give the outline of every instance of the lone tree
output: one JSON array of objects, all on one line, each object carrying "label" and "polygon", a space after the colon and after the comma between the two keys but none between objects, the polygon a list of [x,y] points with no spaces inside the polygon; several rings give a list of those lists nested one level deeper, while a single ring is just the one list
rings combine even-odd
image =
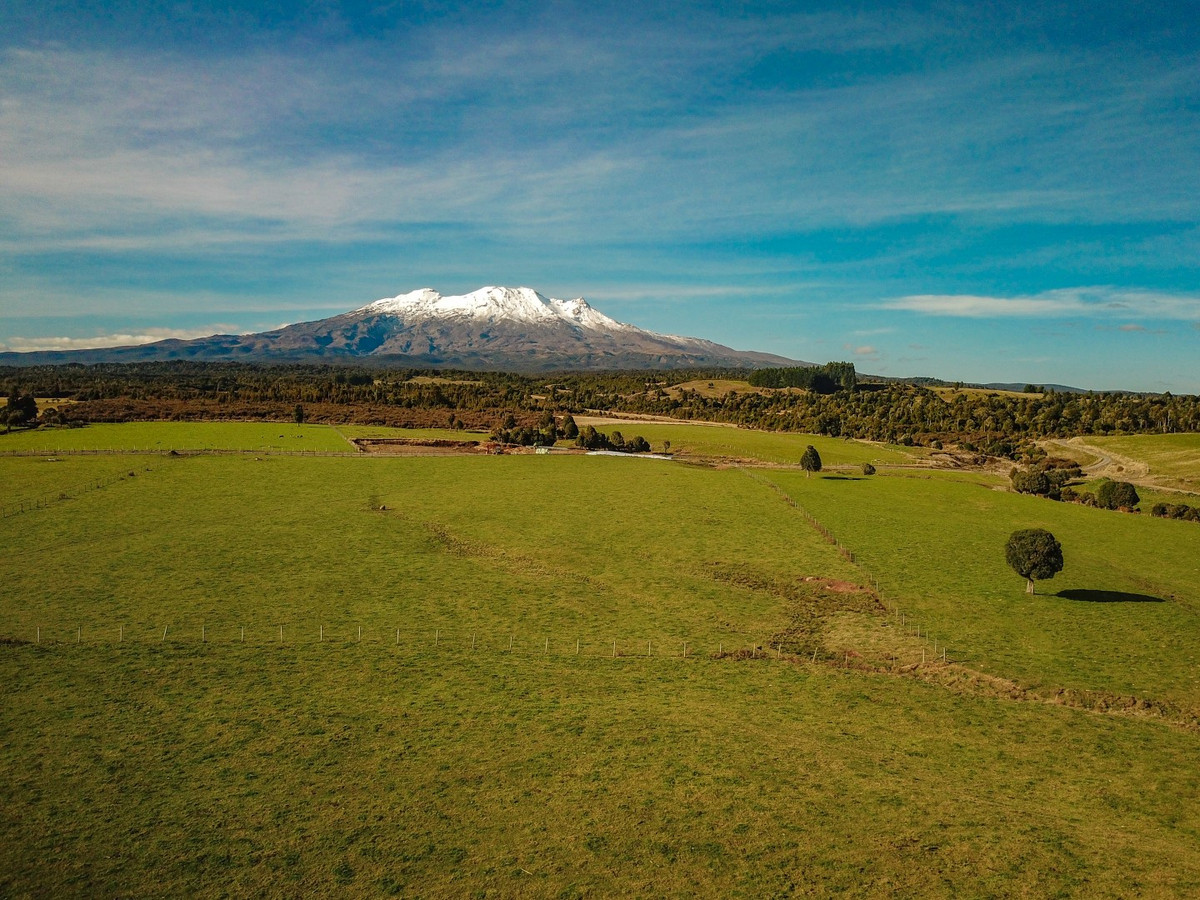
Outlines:
[{"label": "lone tree", "polygon": [[23,395],[14,389],[8,398],[7,405],[0,409],[0,418],[6,426],[6,433],[11,431],[14,426],[22,426],[34,421],[38,415],[38,408],[34,397],[28,393]]},{"label": "lone tree", "polygon": [[1061,545],[1050,532],[1044,529],[1036,528],[1015,531],[1010,537],[1005,548],[1006,561],[1017,573],[1027,579],[1026,593],[1035,594],[1035,579],[1050,579],[1063,568],[1063,558]]},{"label": "lone tree", "polygon": [[806,471],[806,477],[811,477],[811,472],[819,472],[822,468],[822,462],[818,452],[813,445],[808,445],[801,458],[800,463],[801,468]]}]

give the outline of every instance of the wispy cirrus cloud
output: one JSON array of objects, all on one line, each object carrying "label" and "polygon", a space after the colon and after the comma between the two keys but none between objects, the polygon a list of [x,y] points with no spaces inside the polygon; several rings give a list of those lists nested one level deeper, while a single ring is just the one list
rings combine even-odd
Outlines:
[{"label": "wispy cirrus cloud", "polygon": [[[55,47],[0,50],[0,190],[15,233],[76,244],[97,232],[170,247],[179,222],[198,219],[215,245],[234,235],[245,241],[376,239],[381,224],[452,222],[480,228],[487,237],[536,237],[542,240],[708,237],[888,221],[937,214],[1048,220],[1194,216],[1200,191],[1195,130],[1181,125],[1178,96],[1194,93],[1200,67],[1110,73],[1109,60],[1023,51],[941,68],[868,71],[855,78],[805,80],[799,59],[928,44],[945,25],[879,10],[865,16],[787,15],[720,21],[699,15],[698,27],[679,31],[648,19],[640,29],[588,28],[545,20],[513,29],[502,38],[443,27],[415,30],[383,54],[379,42],[358,38],[327,46],[278,46],[200,61],[176,50],[139,54]],[[1145,146],[1152,146],[1163,165],[1144,165]]]},{"label": "wispy cirrus cloud", "polygon": [[[1114,287],[1081,287],[1048,291],[1036,294],[1009,297],[963,294],[928,294],[912,295],[886,300],[878,304],[879,308],[948,317],[971,318],[1042,318],[1112,317],[1127,318],[1133,315],[1153,319],[1180,320],[1200,320],[1200,295],[1178,294]],[[1121,330],[1137,330],[1141,327],[1134,325]]]}]

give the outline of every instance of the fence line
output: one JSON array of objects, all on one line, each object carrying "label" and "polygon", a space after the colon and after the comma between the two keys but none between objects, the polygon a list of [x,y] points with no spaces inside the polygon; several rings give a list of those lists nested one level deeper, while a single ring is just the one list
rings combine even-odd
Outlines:
[{"label": "fence line", "polygon": [[[104,478],[94,479],[82,484],[77,484],[68,489],[61,489],[55,493],[11,503],[0,508],[0,519],[7,518],[38,509],[48,508],[54,504],[74,499],[74,495],[101,489],[131,477],[136,477],[136,473],[130,471],[117,473]],[[142,473],[151,473],[155,469],[144,469]]]},{"label": "fence line", "polygon": [[168,456],[219,455],[265,455],[319,457],[358,457],[366,455],[363,451],[287,449],[271,447],[248,449],[210,448],[187,448],[183,449],[161,448],[98,448],[84,449],[80,448],[66,449],[12,449],[0,450],[0,457],[90,456],[141,455]]},{"label": "fence line", "polygon": [[[903,634],[923,638],[932,644],[934,659],[942,661],[949,661],[949,652],[946,643],[933,636],[926,625],[918,621],[909,622],[897,603],[893,599],[890,603],[884,596],[878,581],[858,559],[855,553],[847,547],[815,516],[780,486],[766,477],[744,469],[740,470],[749,477],[769,487],[786,503],[798,511],[805,519],[824,539],[827,543],[835,547],[841,556],[861,571],[869,582],[878,600],[889,613]],[[922,662],[925,662],[925,655],[922,649]]]},{"label": "fence line", "polygon": [[[799,651],[785,642],[738,634],[696,640],[691,637],[623,637],[576,633],[556,637],[543,632],[529,632],[518,628],[464,627],[448,630],[439,626],[340,625],[329,629],[322,623],[256,623],[252,625],[168,622],[165,626],[115,621],[106,625],[34,625],[8,631],[8,637],[0,637],[0,646],[29,645],[53,647],[87,646],[112,648],[157,646],[171,648],[206,646],[229,648],[243,646],[261,649],[274,646],[342,648],[360,646],[416,652],[425,651],[454,655],[481,655],[555,658],[754,659],[833,664],[860,669],[862,657],[850,652]],[[916,650],[902,658],[892,653],[888,660],[893,666],[916,663]],[[940,657],[927,657],[922,648],[920,662],[950,661],[944,646]]]}]

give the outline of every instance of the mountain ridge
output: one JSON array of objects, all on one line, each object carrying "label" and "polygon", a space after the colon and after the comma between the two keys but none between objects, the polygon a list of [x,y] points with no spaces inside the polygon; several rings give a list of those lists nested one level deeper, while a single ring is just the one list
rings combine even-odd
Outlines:
[{"label": "mountain ridge", "polygon": [[526,371],[729,367],[744,368],[809,364],[773,354],[736,350],[706,339],[662,334],[617,321],[597,310],[581,297],[569,300],[549,299],[531,288],[487,286],[464,295],[444,295],[428,287],[376,301],[331,317],[246,335],[218,335],[190,340],[171,339],[146,344],[89,350],[14,352],[0,353],[0,364],[17,365],[128,362],[180,359],[262,362],[342,361],[386,365]]}]

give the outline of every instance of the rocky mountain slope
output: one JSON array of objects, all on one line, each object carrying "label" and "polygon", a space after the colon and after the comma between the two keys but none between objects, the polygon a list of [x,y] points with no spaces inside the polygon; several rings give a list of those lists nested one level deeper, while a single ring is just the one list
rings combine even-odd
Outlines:
[{"label": "rocky mountain slope", "polygon": [[704,339],[660,334],[614,320],[590,306],[585,299],[560,300],[547,298],[529,288],[485,287],[462,296],[444,296],[428,288],[377,301],[341,315],[255,334],[214,336],[187,341],[169,340],[128,347],[90,350],[0,354],[0,364],[15,365],[80,362],[125,362],[174,359],[269,361],[307,361],[318,360],[457,368],[528,371],[551,370],[646,369],[796,365],[797,361],[770,354],[736,350]]}]

